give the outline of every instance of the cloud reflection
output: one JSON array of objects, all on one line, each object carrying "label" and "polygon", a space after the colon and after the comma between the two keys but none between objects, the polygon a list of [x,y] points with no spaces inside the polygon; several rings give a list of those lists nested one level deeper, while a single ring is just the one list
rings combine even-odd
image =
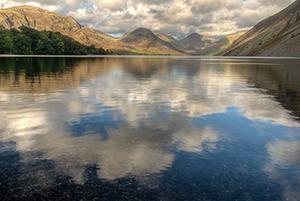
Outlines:
[{"label": "cloud reflection", "polygon": [[[83,173],[88,165],[97,165],[99,169],[98,175],[105,179],[112,180],[131,175],[141,179],[155,173],[159,173],[172,165],[175,155],[170,149],[174,144],[178,144],[177,150],[197,152],[195,153],[201,153],[204,144],[215,143],[218,139],[217,134],[208,128],[191,128],[186,120],[177,117],[175,118],[169,118],[164,122],[156,122],[152,124],[144,125],[137,127],[133,127],[129,125],[124,125],[120,128],[116,129],[108,129],[108,139],[104,140],[97,135],[86,135],[78,137],[74,137],[64,130],[54,130],[46,135],[37,136],[31,150],[43,152],[46,159],[53,160],[62,171],[71,176],[79,183],[84,183]],[[210,147],[211,152],[214,147]]]},{"label": "cloud reflection", "polygon": [[[98,175],[102,178],[110,180],[132,175],[140,179],[149,175],[159,173],[171,167],[174,160],[176,151],[194,152],[200,154],[204,151],[214,151],[216,143],[220,140],[220,135],[216,130],[207,126],[196,126],[189,123],[195,118],[199,118],[211,114],[224,113],[229,107],[235,107],[239,109],[242,115],[251,120],[262,120],[274,124],[280,124],[284,126],[300,126],[294,117],[270,94],[252,84],[249,80],[255,72],[248,69],[253,69],[255,65],[247,64],[242,68],[251,71],[246,74],[235,64],[212,63],[199,60],[189,61],[183,60],[129,59],[109,59],[83,60],[74,66],[72,70],[64,72],[60,75],[51,76],[42,74],[38,82],[19,82],[20,88],[16,87],[12,89],[9,83],[4,81],[8,76],[3,76],[1,88],[0,109],[6,118],[1,118],[0,124],[9,134],[1,134],[1,140],[16,140],[18,151],[24,153],[29,150],[43,153],[44,158],[54,161],[59,169],[79,183],[84,183],[84,170],[91,165],[95,165],[99,168]],[[87,128],[79,135],[74,135],[75,128]],[[102,139],[99,132],[106,132],[107,137]],[[263,79],[271,79],[267,72]],[[21,80],[26,80],[25,75],[21,74]],[[270,148],[271,153],[278,148]],[[100,125],[103,129],[99,130]]]},{"label": "cloud reflection", "polygon": [[[279,181],[285,188],[285,194],[286,200],[290,200],[295,201],[300,197],[300,191],[299,193],[300,183],[300,141],[277,140],[268,144],[267,147],[268,153],[270,154],[271,162],[266,165],[265,169],[274,179]],[[294,176],[293,178],[289,178],[287,171],[291,172]]]}]

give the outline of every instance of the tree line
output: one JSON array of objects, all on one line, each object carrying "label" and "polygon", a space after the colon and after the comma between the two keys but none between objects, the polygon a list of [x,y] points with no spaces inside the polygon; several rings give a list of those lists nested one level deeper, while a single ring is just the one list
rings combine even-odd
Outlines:
[{"label": "tree line", "polygon": [[63,35],[57,32],[45,31],[38,31],[34,29],[27,27],[23,26],[18,29],[12,29],[8,30],[6,29],[0,28],[0,54],[9,54],[32,55],[86,55],[91,54],[95,55],[106,54],[112,54],[108,51],[100,48],[95,48],[95,46],[87,46],[80,43],[76,41],[69,37]]}]

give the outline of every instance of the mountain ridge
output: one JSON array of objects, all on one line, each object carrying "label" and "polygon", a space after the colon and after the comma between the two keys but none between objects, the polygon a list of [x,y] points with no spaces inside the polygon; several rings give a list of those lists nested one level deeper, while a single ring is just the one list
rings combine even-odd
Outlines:
[{"label": "mountain ridge", "polygon": [[115,38],[103,32],[81,25],[75,18],[68,16],[64,16],[38,7],[30,6],[18,6],[9,8],[0,9],[0,26],[6,29],[17,29],[24,26],[41,31],[47,31],[58,32],[66,36],[70,37],[84,45],[90,46],[92,45],[98,48],[102,48],[118,54],[146,54],[169,55],[198,55],[208,51],[203,50],[204,44],[211,44],[211,41],[205,40],[207,41],[201,40],[205,37],[197,33],[193,33],[182,39],[178,40],[173,37],[172,36],[160,33],[155,33],[146,28],[138,28],[129,32],[120,38]]},{"label": "mountain ridge", "polygon": [[208,55],[243,56],[300,56],[300,25],[300,0],[297,0],[283,10],[261,21],[246,33],[242,32],[235,33],[213,38],[196,33],[192,33],[181,39],[174,38],[173,36],[153,31],[149,29],[142,27],[130,31],[118,39],[105,33],[82,25],[74,17],[66,16],[37,7],[31,6],[19,6],[0,9],[0,27],[7,29],[17,29],[23,26],[35,29],[39,31],[47,31],[58,32],[75,40],[86,46],[93,46],[107,50],[116,54],[137,54],[160,55]]}]

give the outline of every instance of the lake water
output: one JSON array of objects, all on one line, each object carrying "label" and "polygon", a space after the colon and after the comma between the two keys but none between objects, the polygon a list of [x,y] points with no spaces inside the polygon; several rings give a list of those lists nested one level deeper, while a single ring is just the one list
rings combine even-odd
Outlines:
[{"label": "lake water", "polygon": [[116,201],[120,200],[167,201],[183,200],[188,201],[300,201],[300,60],[284,59],[180,58],[130,58],[0,58],[0,200],[101,200]]}]

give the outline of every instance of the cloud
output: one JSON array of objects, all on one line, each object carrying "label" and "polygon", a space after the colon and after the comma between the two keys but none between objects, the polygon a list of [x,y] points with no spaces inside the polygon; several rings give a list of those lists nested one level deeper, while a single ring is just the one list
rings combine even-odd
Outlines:
[{"label": "cloud", "polygon": [[[160,31],[177,36],[185,35],[192,31],[210,35],[219,35],[234,32],[244,29],[248,29],[261,20],[281,10],[295,0],[277,0],[273,1],[265,0],[171,0],[164,1],[160,0],[130,0],[126,1],[122,0],[85,0],[83,1],[75,0],[0,0],[0,7],[8,7],[16,5],[27,4],[33,5],[60,12],[62,14],[75,16],[81,23],[91,26],[96,29],[109,33],[123,33],[137,27],[147,27],[156,31]],[[205,27],[213,27],[208,30]]]}]

